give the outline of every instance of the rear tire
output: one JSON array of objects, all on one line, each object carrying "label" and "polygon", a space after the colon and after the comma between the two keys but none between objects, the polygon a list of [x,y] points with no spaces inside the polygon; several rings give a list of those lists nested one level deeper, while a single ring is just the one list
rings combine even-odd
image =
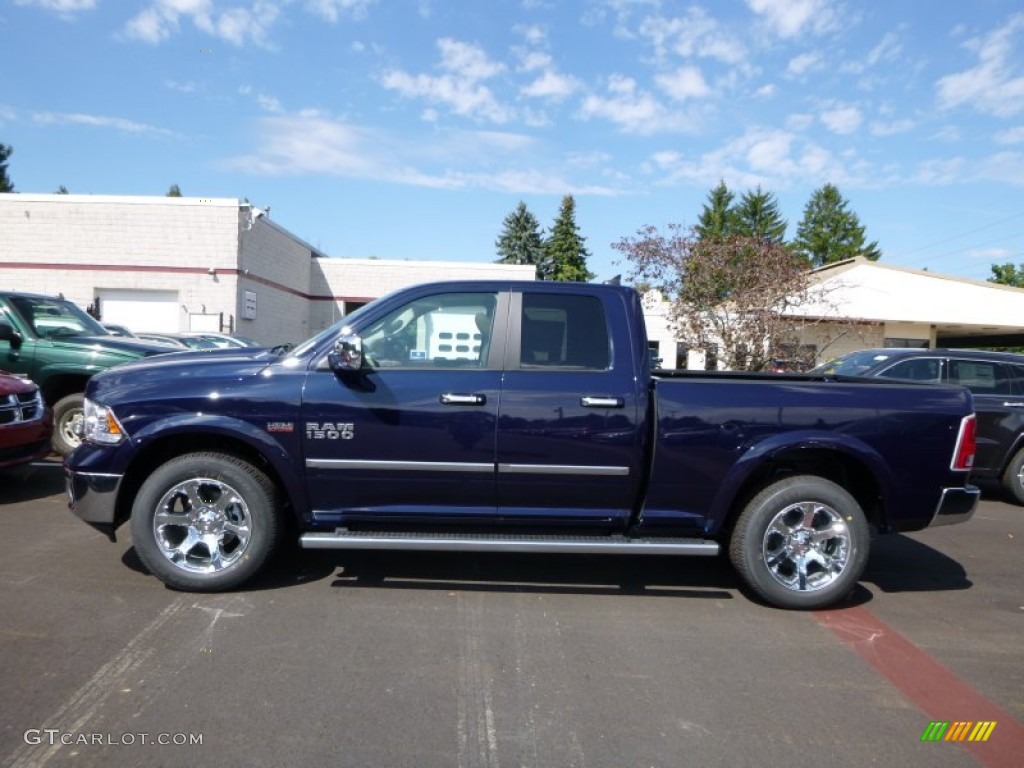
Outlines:
[{"label": "rear tire", "polygon": [[763,600],[777,608],[814,609],[831,605],[846,597],[857,583],[867,562],[870,533],[864,514],[856,500],[842,487],[822,477],[807,475],[787,478],[767,486],[747,504],[737,521],[730,544],[730,559],[747,587]]},{"label": "rear tire", "polygon": [[53,408],[54,427],[52,441],[53,450],[62,457],[71,453],[81,442],[80,432],[84,416],[84,393],[73,393],[57,401]]},{"label": "rear tire", "polygon": [[1024,505],[1024,447],[1013,456],[1002,476],[1002,484],[1004,489],[1014,503],[1020,505]]},{"label": "rear tire", "polygon": [[276,488],[268,476],[251,464],[234,456],[216,453],[192,453],[170,460],[153,472],[141,486],[133,504],[131,519],[131,529],[136,552],[149,571],[170,587],[186,591],[211,592],[237,588],[257,574],[278,546],[282,527]]}]

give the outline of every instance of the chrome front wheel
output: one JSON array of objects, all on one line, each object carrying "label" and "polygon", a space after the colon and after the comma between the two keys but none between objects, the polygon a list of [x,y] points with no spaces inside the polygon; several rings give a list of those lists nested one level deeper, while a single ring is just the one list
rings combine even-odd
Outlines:
[{"label": "chrome front wheel", "polygon": [[177,484],[167,491],[158,503],[153,518],[153,535],[162,555],[178,568],[187,572],[208,574],[222,571],[234,565],[247,551],[251,538],[251,517],[247,503],[241,494],[229,484],[213,478],[200,477],[186,480]]},{"label": "chrome front wheel", "polygon": [[237,587],[255,575],[276,548],[281,527],[277,488],[266,474],[249,462],[233,456],[217,453],[193,453],[174,458],[157,468],[143,483],[132,504],[131,527],[136,553],[151,572],[171,587],[191,591],[216,591]]}]

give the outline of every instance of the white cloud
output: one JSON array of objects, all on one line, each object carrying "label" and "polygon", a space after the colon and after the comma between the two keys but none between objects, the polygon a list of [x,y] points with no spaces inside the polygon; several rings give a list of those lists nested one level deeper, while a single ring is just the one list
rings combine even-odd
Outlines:
[{"label": "white cloud", "polygon": [[863,121],[863,115],[857,107],[848,105],[841,105],[825,111],[820,116],[821,122],[833,133],[844,135],[852,134],[857,130]]},{"label": "white cloud", "polygon": [[655,80],[659,87],[671,98],[676,101],[683,101],[689,98],[703,98],[711,95],[711,90],[706,82],[700,69],[694,66],[686,66],[669,73],[663,73],[656,76]]},{"label": "white cloud", "polygon": [[[858,179],[826,149],[795,134],[785,131],[755,128],[717,148],[693,159],[672,153],[663,153],[651,159],[668,173],[668,182],[683,181],[711,187],[724,179],[729,186],[750,188],[759,185],[769,188],[782,188],[793,182],[803,183],[828,181],[839,184],[854,184]],[[857,158],[851,158],[848,162],[855,163]]]},{"label": "white cloud", "polygon": [[995,139],[997,143],[1006,145],[1024,143],[1024,126],[1018,126],[996,134]]},{"label": "white cloud", "polygon": [[[366,129],[318,115],[263,117],[259,122],[259,150],[249,155],[232,158],[222,163],[228,168],[245,173],[276,176],[291,175],[324,175],[441,189],[485,189],[518,194],[616,194],[616,189],[599,185],[578,185],[551,169],[538,170],[529,168],[526,159],[537,155],[532,138],[514,133],[488,131],[436,134],[431,142],[402,139],[374,129]],[[496,158],[509,156],[519,159],[508,164],[515,169],[487,170]],[[428,165],[437,165],[439,170],[423,170]]]},{"label": "white cloud", "polygon": [[448,106],[457,115],[482,118],[498,124],[510,120],[511,111],[499,102],[491,91],[482,81],[492,78],[505,70],[504,65],[490,60],[480,47],[444,37],[436,42],[442,57],[438,66],[444,73],[439,75],[419,74],[415,75],[399,70],[390,70],[382,76],[380,82],[386,88],[408,98],[419,98]]},{"label": "white cloud", "polygon": [[1002,117],[1009,117],[1024,111],[1024,68],[1021,64],[1022,58],[1019,39],[1024,31],[1024,12],[1010,17],[1007,23],[986,36],[969,39],[963,46],[977,54],[979,64],[964,71],[944,76],[937,81],[936,88],[939,106],[944,109],[952,109],[961,106],[969,106],[980,112]]},{"label": "white cloud", "polygon": [[914,181],[927,185],[949,185],[962,180],[964,175],[963,170],[965,163],[962,157],[935,159],[922,162],[914,175]]},{"label": "white cloud", "polygon": [[608,86],[609,96],[588,95],[581,104],[580,115],[583,119],[603,118],[617,125],[623,132],[644,135],[670,131],[684,131],[692,128],[692,121],[680,114],[669,111],[649,93],[639,90],[632,78],[616,74],[609,78]]},{"label": "white cloud", "polygon": [[778,91],[778,87],[774,84],[769,83],[759,88],[755,91],[755,94],[758,98],[767,99],[774,97]]},{"label": "white cloud", "polygon": [[839,24],[839,16],[828,0],[747,0],[748,7],[756,14],[763,18],[771,30],[781,38],[786,39],[799,38],[805,31],[814,34],[822,34],[836,29]]},{"label": "white cloud", "polygon": [[561,74],[552,70],[547,70],[520,91],[524,96],[544,98],[560,102],[581,88],[581,82],[572,76]]},{"label": "white cloud", "polygon": [[821,69],[823,65],[823,56],[818,52],[808,52],[799,55],[790,60],[787,66],[786,74],[792,77],[800,77],[811,71]]},{"label": "white cloud", "polygon": [[56,14],[64,18],[71,18],[75,14],[84,11],[91,10],[96,7],[96,0],[14,0],[15,5],[37,7]]},{"label": "white cloud", "polygon": [[335,23],[340,19],[346,16],[355,19],[365,18],[369,6],[373,4],[376,0],[307,0],[306,7],[309,11],[331,23]]},{"label": "white cloud", "polygon": [[978,165],[977,177],[983,180],[994,181],[1016,187],[1024,187],[1024,153],[1018,152],[1001,152],[985,159]]},{"label": "white cloud", "polygon": [[80,113],[62,113],[40,112],[32,115],[33,122],[42,125],[64,125],[68,124],[88,126],[102,128],[111,128],[125,133],[138,134],[163,135],[168,136],[173,135],[171,131],[164,129],[118,117],[95,115]]},{"label": "white cloud", "polygon": [[640,23],[639,34],[650,41],[659,57],[664,57],[671,53],[685,58],[696,57],[709,58],[731,65],[739,65],[746,61],[746,49],[740,41],[722,28],[716,20],[699,6],[690,7],[684,16],[669,18],[658,16],[647,17]]},{"label": "white cloud", "polygon": [[149,7],[144,9],[126,23],[124,31],[126,37],[157,45],[179,31],[182,18],[190,20],[195,27],[205,33],[239,47],[249,42],[264,47],[268,45],[267,37],[269,29],[279,15],[279,7],[277,3],[264,0],[255,0],[250,7],[233,7],[216,13],[212,0],[156,0]]},{"label": "white cloud", "polygon": [[184,93],[192,93],[196,91],[197,87],[195,83],[190,81],[186,82],[181,82],[173,80],[166,80],[164,84],[169,89]]},{"label": "white cloud", "polygon": [[915,126],[914,120],[906,118],[886,122],[878,121],[873,121],[870,126],[870,131],[873,136],[887,136],[901,134],[909,132],[913,130]]}]

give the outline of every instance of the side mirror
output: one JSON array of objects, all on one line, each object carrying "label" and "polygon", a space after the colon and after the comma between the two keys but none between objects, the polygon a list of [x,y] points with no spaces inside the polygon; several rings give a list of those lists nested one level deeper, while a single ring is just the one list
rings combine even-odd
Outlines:
[{"label": "side mirror", "polygon": [[9,342],[12,349],[20,349],[23,339],[22,335],[6,322],[0,321],[0,340],[5,340]]},{"label": "side mirror", "polygon": [[363,362],[362,341],[357,334],[344,334],[337,339],[328,355],[329,364],[333,370],[350,372],[360,370]]}]

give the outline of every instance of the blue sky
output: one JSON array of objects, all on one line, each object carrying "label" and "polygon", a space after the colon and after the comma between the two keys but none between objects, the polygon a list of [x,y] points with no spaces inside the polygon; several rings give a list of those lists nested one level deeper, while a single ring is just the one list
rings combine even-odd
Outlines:
[{"label": "blue sky", "polygon": [[720,0],[698,3],[649,0],[147,0],[5,0],[0,6],[0,142],[14,147],[8,172],[19,191],[161,196],[174,182],[190,197],[240,197],[271,208],[271,218],[331,256],[491,261],[503,220],[520,200],[549,228],[564,194],[575,195],[579,229],[591,253],[590,267],[601,279],[629,271],[611,245],[644,225],[694,224],[710,190],[722,178],[737,194],[759,185],[777,195],[792,238],[813,189],[835,183],[889,263],[984,279],[993,263],[1024,263],[1024,10],[1018,0],[893,0],[869,3],[829,0]]}]

